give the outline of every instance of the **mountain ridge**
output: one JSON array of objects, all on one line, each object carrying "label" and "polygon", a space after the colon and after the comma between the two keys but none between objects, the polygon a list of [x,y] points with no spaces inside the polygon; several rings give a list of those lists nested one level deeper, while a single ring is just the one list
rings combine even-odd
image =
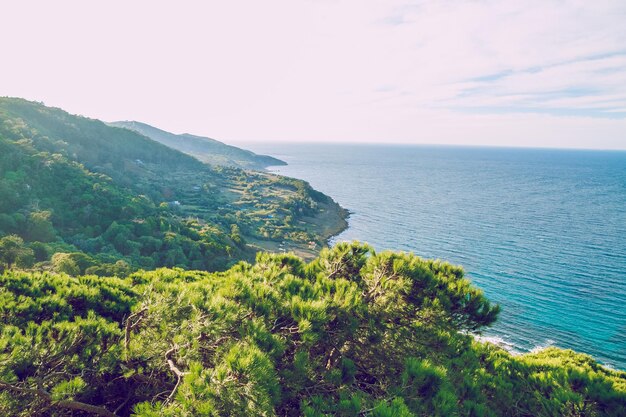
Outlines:
[{"label": "mountain ridge", "polygon": [[139,121],[118,121],[107,123],[111,126],[125,128],[139,133],[153,140],[194,157],[203,162],[216,166],[225,166],[246,169],[261,170],[269,166],[286,165],[284,161],[265,155],[259,155],[251,151],[227,144],[212,138],[205,137],[188,133],[176,134],[169,132]]}]

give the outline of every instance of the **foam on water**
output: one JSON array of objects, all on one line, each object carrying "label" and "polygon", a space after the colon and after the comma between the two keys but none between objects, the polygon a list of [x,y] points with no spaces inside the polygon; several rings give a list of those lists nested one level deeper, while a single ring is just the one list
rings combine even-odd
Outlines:
[{"label": "foam on water", "polygon": [[509,352],[515,355],[523,353],[516,348],[514,344],[506,340],[502,337],[498,336],[494,336],[472,335],[475,339],[481,342],[488,342],[500,347]]}]

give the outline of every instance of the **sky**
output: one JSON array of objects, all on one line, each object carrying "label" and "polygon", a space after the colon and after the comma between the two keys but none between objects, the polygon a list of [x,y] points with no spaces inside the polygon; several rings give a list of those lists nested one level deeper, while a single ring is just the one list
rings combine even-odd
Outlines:
[{"label": "sky", "polygon": [[232,143],[276,141],[412,143],[626,149],[626,0],[494,1],[328,0],[168,1],[0,0],[1,22],[0,96],[25,97],[78,114],[107,121],[138,120],[172,132],[203,135]]}]

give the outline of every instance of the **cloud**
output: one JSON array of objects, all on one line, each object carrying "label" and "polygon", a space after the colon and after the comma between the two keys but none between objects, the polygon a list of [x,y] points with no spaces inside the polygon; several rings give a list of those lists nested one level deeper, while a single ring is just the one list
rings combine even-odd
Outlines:
[{"label": "cloud", "polygon": [[6,20],[0,28],[2,39],[12,39],[2,47],[8,64],[0,67],[0,95],[26,96],[79,113],[108,120],[136,118],[174,131],[189,131],[228,140],[317,140],[527,144],[516,131],[544,137],[542,143],[625,148],[626,95],[626,3],[622,1],[534,0],[523,2],[437,0],[363,0],[309,1],[287,0],[176,3],[141,0],[128,3],[118,0],[97,4],[63,0],[50,4],[25,0],[5,7]]},{"label": "cloud", "polygon": [[515,71],[510,71],[497,77],[471,80],[465,83],[459,83],[462,93],[447,102],[454,106],[465,108],[484,106],[506,105],[514,109],[517,107],[521,110],[534,109],[538,112],[559,110],[582,111],[589,110],[588,116],[606,117],[626,103],[626,53],[620,54],[616,53],[606,57],[583,59],[553,65],[538,69]]},{"label": "cloud", "polygon": [[[450,83],[458,88],[447,89],[437,88],[444,93],[436,105],[452,108],[465,107],[484,108],[491,105],[519,106],[521,112],[535,107],[538,112],[554,103],[571,110],[583,110],[582,101],[557,101],[574,95],[589,97],[596,103],[607,103],[607,111],[612,109],[608,104],[618,107],[626,102],[626,26],[621,23],[626,15],[626,5],[622,2],[602,2],[598,3],[541,1],[536,2],[423,2],[416,8],[401,7],[402,15],[394,14],[394,21],[402,21],[403,38],[420,40],[415,52],[415,63],[423,56],[425,67],[415,69],[415,73],[430,86]],[[610,104],[606,99],[608,94],[611,98]]]}]

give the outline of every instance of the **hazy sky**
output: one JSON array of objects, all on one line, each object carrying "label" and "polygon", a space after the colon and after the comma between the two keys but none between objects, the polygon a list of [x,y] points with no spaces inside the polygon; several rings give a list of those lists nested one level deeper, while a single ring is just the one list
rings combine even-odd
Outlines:
[{"label": "hazy sky", "polygon": [[341,141],[442,143],[626,149],[626,0],[536,1],[287,0],[213,1],[58,1],[0,0],[1,26],[0,95],[19,96],[64,108],[70,112],[110,121],[136,119],[177,133],[188,132],[228,141]]}]

